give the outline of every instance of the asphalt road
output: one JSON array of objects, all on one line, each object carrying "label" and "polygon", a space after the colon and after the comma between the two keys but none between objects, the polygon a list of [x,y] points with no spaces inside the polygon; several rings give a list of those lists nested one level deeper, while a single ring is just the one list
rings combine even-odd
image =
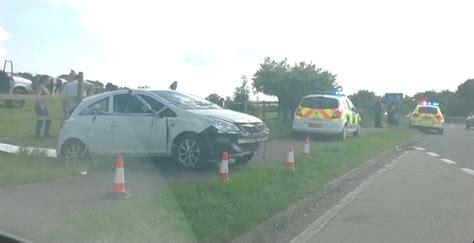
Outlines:
[{"label": "asphalt road", "polygon": [[407,151],[398,158],[390,163],[368,178],[317,219],[295,238],[291,242],[362,242],[366,243],[375,242],[474,242],[474,130],[466,130],[460,125],[446,125],[444,135],[426,134],[426,138],[412,150]]}]

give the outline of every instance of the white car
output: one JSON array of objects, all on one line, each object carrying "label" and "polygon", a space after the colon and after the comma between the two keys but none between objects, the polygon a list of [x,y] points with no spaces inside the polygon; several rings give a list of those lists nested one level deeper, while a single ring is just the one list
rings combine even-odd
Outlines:
[{"label": "white car", "polygon": [[219,161],[223,151],[227,151],[232,158],[239,162],[244,163],[250,160],[260,144],[268,139],[269,130],[260,119],[246,114],[224,109],[206,100],[194,96],[172,91],[121,90],[95,95],[84,99],[62,126],[58,140],[58,152],[67,161],[79,161],[89,154],[109,154],[116,155],[121,154],[142,155],[164,157],[174,157],[183,167],[192,167],[207,161]]},{"label": "white car", "polygon": [[333,94],[314,94],[303,97],[298,107],[295,112],[292,127],[293,131],[300,133],[314,133],[332,135],[337,135],[340,140],[345,140],[348,133],[351,133],[355,136],[359,136],[361,129],[360,116],[357,112],[355,107],[347,97],[338,93]]}]

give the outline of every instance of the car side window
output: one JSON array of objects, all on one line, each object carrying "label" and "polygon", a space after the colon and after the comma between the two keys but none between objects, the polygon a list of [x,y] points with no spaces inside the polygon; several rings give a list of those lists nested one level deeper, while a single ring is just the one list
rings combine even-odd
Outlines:
[{"label": "car side window", "polygon": [[113,99],[113,109],[114,113],[136,114],[144,114],[153,113],[150,109],[146,108],[148,107],[142,103],[130,94],[118,94],[120,95],[115,95]]},{"label": "car side window", "polygon": [[109,97],[102,99],[90,105],[82,111],[79,115],[102,115],[108,112],[109,106]]},{"label": "car side window", "polygon": [[350,110],[353,110],[355,106],[353,104],[350,99],[347,99],[348,106]]},{"label": "car side window", "polygon": [[164,106],[165,105],[155,99],[149,96],[145,95],[139,94],[140,97],[148,103],[155,112],[159,112]]},{"label": "car side window", "polygon": [[344,99],[343,103],[345,108],[344,109],[348,111],[350,110],[350,106],[347,99]]}]

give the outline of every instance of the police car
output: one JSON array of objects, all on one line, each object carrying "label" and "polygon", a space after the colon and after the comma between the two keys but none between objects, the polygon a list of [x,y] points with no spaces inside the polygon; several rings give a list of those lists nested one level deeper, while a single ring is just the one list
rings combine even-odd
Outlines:
[{"label": "police car", "polygon": [[314,94],[303,97],[295,111],[292,126],[293,131],[303,133],[312,133],[332,135],[336,135],[341,140],[345,140],[349,132],[356,136],[360,135],[361,127],[360,123],[361,119],[360,116],[357,112],[355,107],[349,99],[344,95],[338,92],[330,94]]},{"label": "police car", "polygon": [[444,128],[444,117],[441,111],[437,102],[421,101],[410,115],[410,125],[413,126],[422,128],[427,129],[433,129],[437,130],[439,134],[443,134]]}]

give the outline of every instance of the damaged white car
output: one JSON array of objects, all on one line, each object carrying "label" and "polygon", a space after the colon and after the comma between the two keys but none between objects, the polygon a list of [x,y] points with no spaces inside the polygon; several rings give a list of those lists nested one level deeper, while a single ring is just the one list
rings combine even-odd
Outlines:
[{"label": "damaged white car", "polygon": [[120,90],[96,95],[84,99],[62,126],[58,140],[58,151],[65,161],[77,161],[83,159],[90,154],[120,154],[141,155],[163,157],[172,157],[184,167],[193,167],[208,161],[219,161],[222,151],[227,151],[236,162],[244,163],[250,161],[262,142],[268,140],[269,130],[261,120],[253,116],[222,108],[206,100],[194,96],[173,91]]}]

